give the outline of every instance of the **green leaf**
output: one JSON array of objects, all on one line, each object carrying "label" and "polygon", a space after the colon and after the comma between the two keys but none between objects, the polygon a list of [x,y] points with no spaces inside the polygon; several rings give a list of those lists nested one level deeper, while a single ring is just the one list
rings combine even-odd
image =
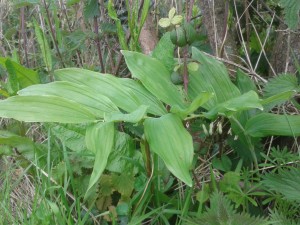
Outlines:
[{"label": "green leaf", "polygon": [[51,51],[49,46],[48,41],[46,37],[43,32],[35,20],[34,23],[35,32],[39,46],[40,47],[43,59],[44,62],[48,72],[52,70],[52,64]]},{"label": "green leaf", "polygon": [[135,175],[138,171],[138,169],[133,163],[129,163],[129,159],[134,161],[138,163],[141,158],[141,154],[140,151],[136,151],[136,149],[135,142],[131,136],[125,133],[121,132],[116,132],[115,137],[115,146],[109,157],[108,162],[106,169],[112,172],[119,173],[123,173],[129,170],[131,174],[133,170]]},{"label": "green leaf", "polygon": [[165,114],[168,112],[167,111],[161,101],[160,101],[153,95],[143,86],[142,86],[140,82],[136,80],[125,78],[121,78],[123,79],[119,79],[121,84],[125,87],[132,91],[131,93],[139,104],[140,105],[144,105],[142,104],[149,106],[147,112],[151,113],[151,114],[160,116]]},{"label": "green leaf", "polygon": [[134,188],[134,181],[135,181],[134,177],[131,176],[123,172],[119,175],[116,175],[112,176],[112,183],[115,189],[123,196],[130,197],[131,194]]},{"label": "green leaf", "polygon": [[19,8],[33,5],[40,4],[40,1],[38,0],[16,0],[18,1],[14,1],[13,4],[14,9],[18,9]]},{"label": "green leaf", "polygon": [[258,108],[257,109],[263,110],[263,108],[258,97],[257,93],[253,91],[250,91],[238,97],[234,98],[231,99],[223,103],[219,104],[218,104],[209,111],[203,114],[208,118],[212,119],[218,115],[218,114],[223,115],[229,116],[236,112],[239,112],[245,110]]},{"label": "green leaf", "polygon": [[26,137],[19,136],[15,134],[8,131],[0,130],[0,144],[3,145],[7,145],[15,147],[17,147],[21,145],[26,145],[32,147],[30,148],[34,148],[34,144],[33,141]]},{"label": "green leaf", "polygon": [[169,12],[168,14],[168,18],[171,20],[175,15],[176,11],[175,7],[172,7]]},{"label": "green leaf", "polygon": [[117,107],[110,99],[103,95],[84,85],[63,81],[58,81],[46,84],[33,85],[19,91],[18,94],[22,96],[45,96],[50,95],[60,97],[71,100],[83,105],[91,111],[95,116],[103,118],[105,113],[109,113],[115,111],[119,111]]},{"label": "green leaf", "polygon": [[187,132],[178,116],[172,114],[168,114],[158,118],[146,119],[144,123],[145,131],[145,136],[150,146],[150,150],[157,154],[163,160],[167,167],[174,175],[185,183],[189,186],[192,186],[192,180],[189,171],[191,169],[193,157],[193,143],[191,135]]},{"label": "green leaf", "polygon": [[284,8],[285,20],[285,21],[289,27],[289,28],[293,29],[297,29],[297,28],[299,24],[299,17],[300,5],[300,1],[298,0],[280,0],[280,3],[283,8]]},{"label": "green leaf", "polygon": [[263,137],[275,135],[284,136],[300,136],[300,116],[298,115],[279,115],[268,113],[261,113],[256,116],[252,117],[247,123],[245,129],[246,133],[254,137]]},{"label": "green leaf", "polygon": [[17,74],[12,62],[10,59],[7,59],[5,63],[6,68],[8,73],[8,90],[11,95],[12,95],[16,94],[19,89],[19,83],[17,78]]},{"label": "green leaf", "polygon": [[237,86],[242,94],[243,94],[252,90],[253,91],[258,92],[257,88],[255,84],[246,73],[245,74],[242,70],[238,69],[236,75],[236,82]]},{"label": "green leaf", "polygon": [[62,69],[54,71],[55,77],[57,80],[67,81],[87,86],[89,88],[94,92],[98,92],[99,94],[107,96],[113,103],[122,109],[128,112],[134,111],[138,108],[140,104],[139,104],[133,91],[123,86],[119,78],[113,76],[108,74],[102,74],[88,70],[76,68],[65,68],[67,69]]},{"label": "green leaf", "polygon": [[261,103],[264,107],[264,111],[268,112],[270,110],[277,105],[283,104],[285,102],[291,99],[296,93],[295,91],[284,91],[286,92],[281,92],[275,95],[269,97],[262,100]]},{"label": "green leaf", "polygon": [[153,57],[157,59],[162,63],[164,64],[164,65],[170,73],[172,73],[174,68],[174,62],[175,64],[174,58],[174,54],[175,46],[171,41],[170,36],[170,32],[166,32],[160,39],[154,50],[152,54]]},{"label": "green leaf", "polygon": [[284,197],[284,199],[286,199],[290,201],[295,201],[300,202],[300,172],[299,168],[292,168],[288,169],[282,169],[278,171],[278,174],[269,173],[264,176],[262,182],[268,189],[268,190],[272,190],[281,193]]},{"label": "green leaf", "polygon": [[199,62],[199,68],[197,71],[189,70],[189,78],[188,93],[190,98],[194,99],[202,92],[208,92],[216,94],[202,107],[208,110],[214,108],[218,103],[222,103],[236,97],[240,96],[240,92],[236,86],[232,83],[230,79],[226,68],[223,64],[216,60],[210,57],[205,55],[194,47],[192,49],[192,58]]},{"label": "green leaf", "polygon": [[[10,60],[9,66],[12,66],[14,70],[16,73],[19,84],[19,88],[24,88],[31,85],[35,84],[39,84],[40,82],[39,76],[37,72],[33,70],[26,68],[15,62]],[[0,57],[0,64],[4,66],[8,71],[10,69],[6,67],[6,61],[10,59],[8,58],[4,58]]]},{"label": "green leaf", "polygon": [[166,28],[170,26],[171,24],[171,20],[168,18],[161,18],[158,23],[159,25],[160,26],[164,28]]},{"label": "green leaf", "polygon": [[193,225],[203,224],[208,225],[241,225],[239,224],[248,225],[265,225],[269,224],[265,219],[258,217],[254,217],[247,213],[239,213],[235,211],[231,202],[228,198],[221,193],[215,191],[210,197],[210,207],[203,213],[199,216],[193,220],[189,220],[189,222],[184,224]]},{"label": "green leaf", "polygon": [[123,121],[125,122],[136,123],[140,121],[146,114],[146,113],[148,106],[142,105],[138,108],[138,109],[133,112],[129,114],[124,114],[120,112],[113,112],[105,115],[105,118],[104,118],[106,122],[119,122]]},{"label": "green leaf", "polygon": [[170,111],[175,114],[176,114],[181,118],[183,119],[188,115],[194,112],[195,111],[204,104],[210,99],[213,97],[213,93],[203,92],[204,93],[200,93],[198,97],[196,97],[193,101],[187,108],[183,109],[179,107],[176,105],[173,107],[172,107]]},{"label": "green leaf", "polygon": [[84,18],[87,19],[91,19],[100,15],[99,4],[98,0],[88,0],[85,2],[87,2],[84,7]]},{"label": "green leaf", "polygon": [[52,96],[15,96],[9,98],[5,100],[0,101],[0,117],[8,118],[12,118],[18,120],[28,122],[48,122],[71,123],[79,123],[92,122],[96,121],[96,116],[83,106],[77,103],[63,98]]},{"label": "green leaf", "polygon": [[284,92],[291,91],[298,91],[300,90],[299,88],[298,81],[296,76],[292,74],[282,74],[280,75],[275,77],[269,80],[269,81],[264,88],[264,97],[267,98]]},{"label": "green leaf", "polygon": [[174,16],[171,20],[171,24],[176,25],[182,24],[181,23],[183,19],[184,18],[180,15],[178,15]]},{"label": "green leaf", "polygon": [[56,136],[56,138],[60,139],[63,144],[67,147],[74,151],[79,152],[83,151],[87,149],[85,143],[85,131],[86,131],[85,127],[81,125],[67,124],[59,124],[61,125],[54,124],[50,124],[51,131],[54,136]]},{"label": "green leaf", "polygon": [[[143,5],[141,13],[139,26],[138,30],[138,34],[137,37],[139,37],[142,29],[147,18],[150,7],[151,0],[145,0]],[[136,40],[138,43],[138,38]]]},{"label": "green leaf", "polygon": [[87,128],[86,135],[86,145],[89,150],[95,153],[95,160],[92,174],[91,175],[88,187],[85,196],[85,200],[89,196],[89,192],[93,186],[97,183],[107,164],[108,159],[109,155],[113,148],[114,142],[114,123],[111,122],[107,123],[98,123],[91,126]]},{"label": "green leaf", "polygon": [[112,0],[109,0],[108,3],[107,10],[108,8],[108,15],[115,21],[117,28],[117,32],[119,41],[122,48],[122,49],[127,50],[128,48],[125,35],[120,19],[118,19],[117,14],[114,8]]},{"label": "green leaf", "polygon": [[178,91],[175,85],[171,82],[170,78],[170,74],[163,64],[156,59],[150,57],[140,53],[127,51],[122,51],[127,65],[132,74],[132,76],[140,80],[147,89],[160,100],[172,106],[177,105],[183,108],[185,107],[185,102],[183,97]]}]

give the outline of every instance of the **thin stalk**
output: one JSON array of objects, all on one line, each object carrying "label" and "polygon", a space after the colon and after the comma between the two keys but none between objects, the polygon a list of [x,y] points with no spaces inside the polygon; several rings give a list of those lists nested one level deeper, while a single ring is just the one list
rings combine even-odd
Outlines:
[{"label": "thin stalk", "polygon": [[187,59],[188,55],[188,47],[185,47],[183,50],[184,64],[182,65],[184,65],[183,69],[184,67],[183,72],[183,77],[184,89],[187,94],[188,92],[188,85],[189,81],[188,76]]},{"label": "thin stalk", "polygon": [[23,38],[23,46],[24,50],[25,58],[26,67],[29,67],[28,55],[27,44],[27,37],[25,29],[25,7],[22,7],[21,10],[21,34]]},{"label": "thin stalk", "polygon": [[[192,11],[195,0],[190,0],[189,3],[189,7],[188,7],[186,12],[187,14],[187,22],[190,22],[192,17]],[[188,5],[187,3],[189,2],[187,0],[186,3]]]},{"label": "thin stalk", "polygon": [[64,68],[65,66],[65,65],[63,61],[62,56],[59,49],[55,36],[55,34],[52,22],[51,23],[51,19],[49,11],[49,5],[46,4],[46,0],[43,0],[44,6],[46,11],[47,17],[49,22],[50,30],[54,44],[55,47],[59,58],[61,63]]},{"label": "thin stalk", "polygon": [[148,143],[149,142],[145,141],[145,154],[146,160],[145,165],[146,163],[145,167],[146,165],[147,176],[150,177],[152,173],[151,158],[150,148]]},{"label": "thin stalk", "polygon": [[[68,28],[70,32],[73,32],[73,29],[72,29],[70,21],[68,17],[66,8],[63,1],[61,0],[60,1],[61,5],[63,13],[64,13],[66,20]],[[81,55],[81,53],[77,48],[76,52],[78,60],[79,65],[82,67],[83,67],[83,61]]]},{"label": "thin stalk", "polygon": [[96,35],[95,41],[96,43],[98,55],[101,68],[101,73],[104,73],[104,66],[102,56],[101,48],[101,44],[99,36],[99,33],[98,20],[96,16],[94,18],[94,32]]},{"label": "thin stalk", "polygon": [[248,145],[250,150],[251,155],[253,159],[255,168],[257,172],[259,170],[257,158],[255,152],[255,150],[250,138],[249,137],[246,133],[245,130],[238,120],[234,117],[231,117],[232,120],[237,124],[244,134]]}]

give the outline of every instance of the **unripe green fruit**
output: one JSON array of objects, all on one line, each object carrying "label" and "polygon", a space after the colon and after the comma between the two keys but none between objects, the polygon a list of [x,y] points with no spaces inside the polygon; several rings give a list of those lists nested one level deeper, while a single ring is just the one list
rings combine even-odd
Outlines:
[{"label": "unripe green fruit", "polygon": [[173,84],[178,85],[183,84],[183,76],[176,71],[174,71],[171,75],[171,80]]},{"label": "unripe green fruit", "polygon": [[186,23],[184,26],[186,37],[187,42],[188,44],[192,44],[195,40],[197,35],[195,30],[193,26],[189,23]]},{"label": "unripe green fruit", "polygon": [[175,29],[171,32],[170,37],[173,44],[178,46],[181,47],[185,46],[187,43],[185,32],[184,28],[180,27],[179,27]]},{"label": "unripe green fruit", "polygon": [[170,38],[173,44],[178,46],[181,47],[182,47],[188,44],[192,44],[196,38],[197,35],[195,30],[191,24],[189,23],[185,23],[183,26],[175,28],[171,33],[170,36]]}]

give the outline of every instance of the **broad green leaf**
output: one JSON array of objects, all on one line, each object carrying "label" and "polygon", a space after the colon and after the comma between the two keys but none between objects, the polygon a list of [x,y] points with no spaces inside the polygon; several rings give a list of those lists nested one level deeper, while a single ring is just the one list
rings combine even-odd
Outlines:
[{"label": "broad green leaf", "polygon": [[193,157],[193,143],[191,135],[187,132],[178,116],[172,114],[168,114],[158,118],[146,119],[144,123],[145,131],[145,136],[150,146],[150,150],[157,154],[164,162],[169,170],[178,178],[188,185],[188,186],[192,186],[192,180],[189,171],[191,169]]},{"label": "broad green leaf", "polygon": [[291,74],[282,74],[280,75],[275,77],[269,80],[269,81],[264,88],[264,97],[267,98],[284,92],[291,91],[299,91],[300,89],[298,83],[297,77],[295,75]]},{"label": "broad green leaf", "polygon": [[65,69],[62,69],[54,71],[55,77],[58,80],[67,81],[87,86],[89,88],[94,92],[98,92],[99,94],[107,96],[115,105],[128,112],[132,112],[138,108],[139,104],[132,90],[125,88],[122,84],[119,78],[113,76],[108,74],[102,74],[88,70],[75,68],[69,68]]},{"label": "broad green leaf", "polygon": [[206,113],[203,114],[208,118],[212,119],[218,115],[218,114],[223,115],[229,116],[233,113],[245,110],[252,109],[258,109],[263,110],[263,108],[261,104],[261,102],[256,92],[252,91],[250,91],[242,95],[231,99],[223,103],[219,104],[218,104]]},{"label": "broad green leaf", "polygon": [[156,59],[150,57],[140,53],[127,51],[122,51],[127,65],[132,74],[132,76],[140,80],[147,89],[160,100],[172,106],[177,105],[181,107],[185,107],[185,102],[183,97],[178,91],[175,85],[171,82],[170,78],[170,74],[163,64]]},{"label": "broad green leaf", "polygon": [[113,121],[108,123],[98,123],[91,126],[87,128],[86,135],[86,145],[89,150],[95,153],[95,160],[92,174],[91,175],[88,187],[85,195],[85,199],[87,198],[92,187],[97,183],[107,164],[108,159],[109,155],[113,148],[114,142],[114,125]]},{"label": "broad green leaf", "polygon": [[181,119],[183,119],[188,115],[194,112],[195,111],[204,104],[211,98],[213,97],[213,93],[203,92],[204,93],[200,93],[187,108],[183,109],[179,107],[176,104],[175,106],[171,108],[171,112],[178,115]]},{"label": "broad green leaf", "polygon": [[16,147],[20,145],[28,145],[32,148],[34,148],[34,144],[33,141],[26,137],[23,137],[15,134],[8,131],[0,130],[0,145],[7,145],[11,146]]},{"label": "broad green leaf", "polygon": [[199,68],[197,71],[189,70],[189,78],[188,93],[190,98],[194,99],[202,92],[208,92],[216,94],[203,106],[205,109],[210,110],[219,103],[222,103],[236,97],[240,96],[240,92],[238,89],[231,81],[225,66],[218,61],[210,57],[205,55],[194,47],[192,49],[192,59],[199,61]]},{"label": "broad green leaf", "polygon": [[261,113],[256,116],[252,117],[247,123],[245,129],[246,133],[254,137],[263,137],[275,135],[282,136],[300,136],[300,116],[298,115],[279,115],[268,113]]},{"label": "broad green leaf", "polygon": [[122,85],[127,88],[131,90],[133,92],[131,92],[134,97],[139,104],[140,105],[145,105],[149,106],[149,107],[147,111],[148,112],[154,115],[159,115],[159,116],[163,115],[167,113],[167,111],[161,101],[160,101],[143,86],[142,85],[139,81],[131,79],[125,78],[121,78],[123,79],[119,79]]},{"label": "broad green leaf", "polygon": [[41,50],[42,55],[43,59],[44,62],[48,72],[52,70],[52,64],[51,51],[49,46],[48,41],[42,30],[39,26],[35,20],[34,22],[35,34],[37,38],[37,41]]},{"label": "broad green leaf", "polygon": [[157,59],[162,63],[163,63],[166,68],[168,69],[169,73],[172,73],[174,69],[174,65],[175,63],[174,58],[174,54],[175,46],[171,41],[170,36],[170,32],[166,32],[160,39],[154,50],[152,54],[153,57]]},{"label": "broad green leaf", "polygon": [[15,96],[9,98],[5,100],[0,101],[0,117],[8,118],[12,118],[20,121],[31,122],[48,122],[71,123],[78,123],[93,122],[97,120],[96,116],[92,113],[85,107],[77,103],[60,97],[52,96]]},{"label": "broad green leaf", "polygon": [[136,123],[140,121],[146,114],[146,113],[148,106],[142,105],[138,108],[138,109],[129,114],[124,114],[120,112],[114,112],[106,114],[104,119],[105,119],[106,122],[119,122],[123,121],[125,122]]},{"label": "broad green leaf", "polygon": [[66,99],[71,100],[83,105],[87,108],[94,114],[98,117],[103,118],[105,113],[109,113],[115,111],[119,111],[117,107],[110,99],[103,95],[99,93],[84,85],[63,81],[59,81],[46,84],[33,85],[19,91],[18,94],[22,96],[45,96],[49,95],[61,97]]},{"label": "broad green leaf", "polygon": [[[10,61],[10,67],[11,65],[16,73],[19,84],[19,88],[24,88],[31,85],[40,83],[40,79],[38,73],[35,71],[24,67],[17,63],[13,61]],[[6,61],[10,59],[8,58],[4,58],[0,57],[0,64],[7,69],[6,66]]]}]

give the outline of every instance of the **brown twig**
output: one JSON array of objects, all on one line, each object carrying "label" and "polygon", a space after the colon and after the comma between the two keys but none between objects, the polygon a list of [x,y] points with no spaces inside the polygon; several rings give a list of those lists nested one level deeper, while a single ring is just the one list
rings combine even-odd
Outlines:
[{"label": "brown twig", "polygon": [[[116,65],[113,71],[113,74],[116,75],[118,74],[116,73],[118,73],[123,59],[123,55],[120,53],[119,53]],[[126,36],[126,43],[128,44],[131,37],[131,35],[129,31]]]},{"label": "brown twig", "polygon": [[[190,22],[192,17],[192,11],[195,0],[190,0],[189,4],[189,8],[185,10],[187,10],[187,20],[186,18],[187,22]],[[186,2],[188,2],[187,0]]]}]

